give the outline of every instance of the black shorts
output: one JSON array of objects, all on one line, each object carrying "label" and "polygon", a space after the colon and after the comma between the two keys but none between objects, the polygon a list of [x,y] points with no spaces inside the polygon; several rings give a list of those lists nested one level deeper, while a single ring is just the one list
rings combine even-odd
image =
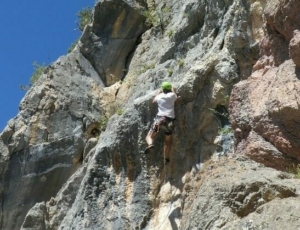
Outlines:
[{"label": "black shorts", "polygon": [[154,120],[150,128],[150,132],[158,132],[162,129],[164,131],[165,135],[171,135],[173,133],[174,129],[174,123],[175,119],[173,118],[168,117],[164,116],[159,116],[157,115],[154,119]]}]

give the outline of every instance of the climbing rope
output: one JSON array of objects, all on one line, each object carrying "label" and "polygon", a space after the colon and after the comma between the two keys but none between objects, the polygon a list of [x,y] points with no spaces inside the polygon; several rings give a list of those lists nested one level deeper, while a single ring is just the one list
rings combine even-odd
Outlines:
[{"label": "climbing rope", "polygon": [[[171,211],[173,204],[173,195],[172,186],[170,182],[170,189],[171,199],[171,203],[167,214],[164,219],[159,226],[158,229],[159,230],[169,215]],[[165,173],[164,178],[164,184],[166,184],[168,177],[168,171],[167,167],[168,168],[165,163],[166,163],[165,159],[166,160],[165,152],[164,154],[164,169]]]}]

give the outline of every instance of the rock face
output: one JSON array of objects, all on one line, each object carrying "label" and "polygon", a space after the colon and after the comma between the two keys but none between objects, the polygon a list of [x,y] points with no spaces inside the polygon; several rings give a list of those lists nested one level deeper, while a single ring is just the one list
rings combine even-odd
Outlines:
[{"label": "rock face", "polygon": [[145,24],[145,16],[137,9],[138,3],[131,3],[120,0],[116,0],[114,1],[102,1],[101,4],[97,4],[94,9],[94,18],[92,26],[87,26],[81,38],[82,45],[80,49],[82,53],[92,64],[105,84],[106,85],[111,85],[118,80],[122,80],[125,76],[130,59],[138,42],[138,39],[147,27]]},{"label": "rock face", "polygon": [[1,190],[1,229],[19,229],[28,210],[37,202],[48,200],[57,193],[62,186],[68,179],[81,165],[85,143],[92,133],[88,133],[104,112],[98,98],[103,85],[97,74],[89,63],[79,52],[75,52],[58,60],[46,70],[34,87],[29,90],[20,105],[20,111],[17,117],[9,121],[7,126],[1,134],[0,148]]},{"label": "rock face", "polygon": [[299,229],[299,221],[296,215],[300,208],[296,205],[299,201],[299,188],[298,179],[291,178],[289,174],[274,170],[252,161],[247,158],[240,157],[224,159],[217,163],[207,164],[205,172],[192,179],[185,185],[187,198],[183,211],[187,213],[183,217],[180,229],[277,229],[285,229],[288,223],[288,229]]},{"label": "rock face", "polygon": [[300,6],[297,1],[276,1],[276,4],[268,3],[265,10],[266,14],[265,37],[261,43],[261,57],[255,65],[254,70],[250,77],[246,80],[242,81],[235,85],[232,92],[230,109],[233,128],[242,130],[242,137],[236,151],[251,156],[251,158],[268,166],[283,170],[285,170],[291,163],[298,164],[300,159],[299,150],[299,133],[295,127],[298,127],[300,118],[298,93],[300,89],[298,64],[296,55],[297,51],[298,32],[294,30],[299,28],[299,17],[296,12]]},{"label": "rock face", "polygon": [[[94,9],[93,22],[86,27],[75,50],[67,56],[60,58],[47,69],[21,102],[19,115],[10,121],[0,136],[0,168],[1,190],[0,229],[8,229],[219,229],[299,229],[296,204],[299,199],[299,183],[292,173],[281,172],[295,170],[299,160],[298,124],[300,120],[297,95],[299,85],[298,56],[299,2],[291,0],[254,0],[250,1],[232,0],[207,1],[203,0],[169,1],[121,0],[104,0],[96,3]],[[143,153],[147,131],[156,112],[156,105],[151,102],[161,83],[166,80],[171,81],[180,97],[175,107],[177,120],[173,137],[171,163],[165,167],[163,163],[163,134],[158,135],[152,153],[147,155]]]}]

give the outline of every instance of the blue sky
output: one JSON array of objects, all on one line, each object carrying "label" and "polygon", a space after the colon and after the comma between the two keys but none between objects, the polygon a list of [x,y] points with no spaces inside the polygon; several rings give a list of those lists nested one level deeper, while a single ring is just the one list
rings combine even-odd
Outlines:
[{"label": "blue sky", "polygon": [[86,7],[93,7],[96,0],[74,0],[70,1],[52,0],[32,0],[28,1],[6,0],[1,0],[0,15],[1,15],[0,26],[1,33],[0,38],[1,49],[0,52],[0,76],[1,80],[0,89],[0,134],[9,120],[17,115],[20,102],[25,95],[25,91],[20,90],[20,85],[28,85],[29,81],[34,69],[32,64],[35,61],[40,64],[48,65],[53,62],[61,56],[66,54],[69,47],[80,35],[80,31],[76,30],[77,12]]}]

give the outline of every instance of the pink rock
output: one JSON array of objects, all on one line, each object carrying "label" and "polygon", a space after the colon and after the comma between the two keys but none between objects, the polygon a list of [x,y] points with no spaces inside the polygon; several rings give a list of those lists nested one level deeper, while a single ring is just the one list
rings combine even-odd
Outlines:
[{"label": "pink rock", "polygon": [[[295,70],[295,66],[292,60],[288,60],[278,67],[274,67],[267,70],[260,70],[256,71],[246,80],[236,84],[232,92],[230,102],[230,110],[232,126],[234,130],[240,129],[243,134],[239,134],[242,138],[237,147],[237,153],[246,154],[257,161],[278,169],[291,163],[290,159],[300,162],[300,133],[298,128],[300,124],[300,97],[298,96],[300,91],[300,82],[297,75],[299,75]],[[255,136],[252,135],[255,131]]]},{"label": "pink rock", "polygon": [[264,12],[265,14],[266,21],[270,28],[277,33],[278,33],[284,36],[287,41],[289,41],[293,36],[293,32],[295,29],[299,29],[300,13],[299,15],[300,1],[290,0],[274,0],[271,4],[267,4],[267,5]]}]

